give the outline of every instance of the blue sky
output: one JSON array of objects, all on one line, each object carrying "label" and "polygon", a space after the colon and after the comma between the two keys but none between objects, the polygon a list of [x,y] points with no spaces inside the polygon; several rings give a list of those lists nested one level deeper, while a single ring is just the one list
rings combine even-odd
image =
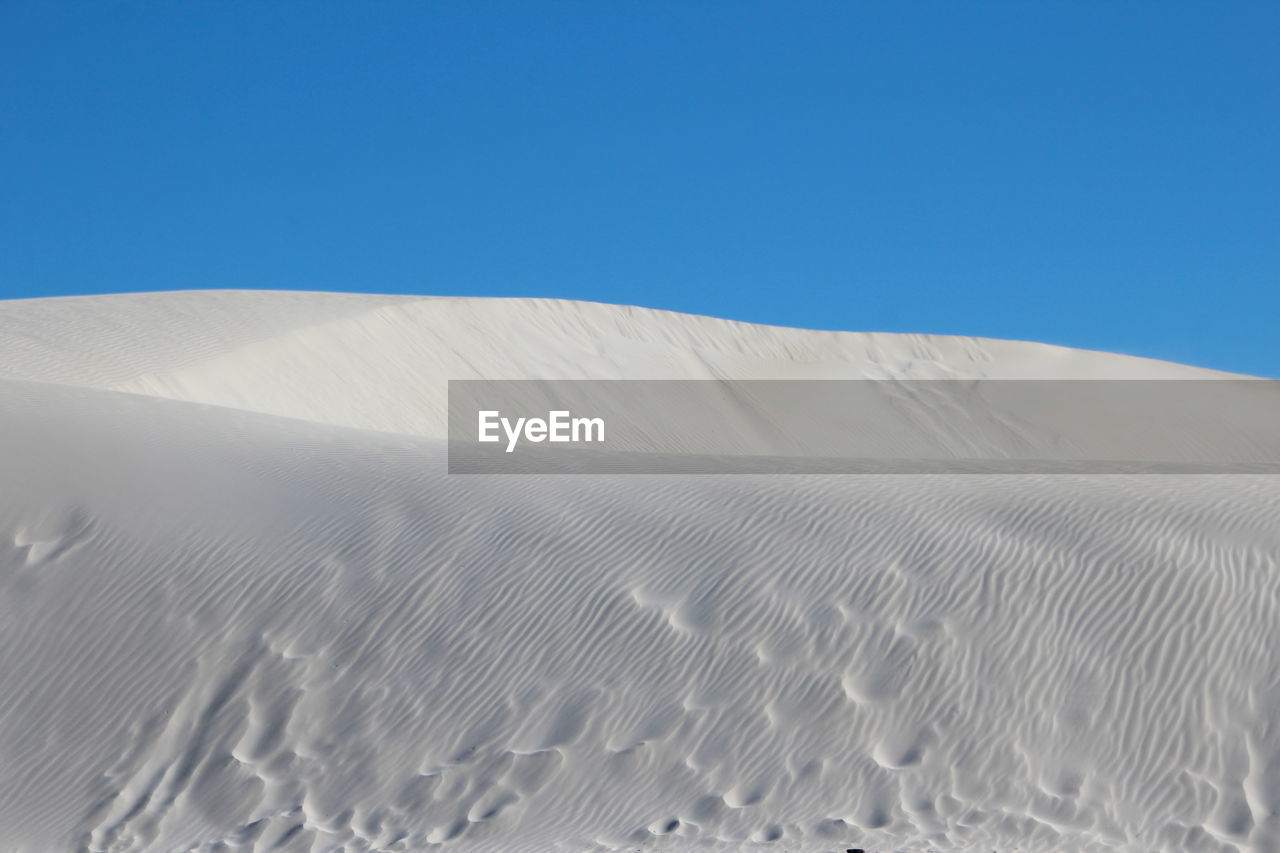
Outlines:
[{"label": "blue sky", "polygon": [[0,297],[224,287],[558,297],[628,303],[785,325],[1012,337],[1125,352],[1280,377],[1280,2],[1054,2],[328,2],[3,0],[0,16]]}]

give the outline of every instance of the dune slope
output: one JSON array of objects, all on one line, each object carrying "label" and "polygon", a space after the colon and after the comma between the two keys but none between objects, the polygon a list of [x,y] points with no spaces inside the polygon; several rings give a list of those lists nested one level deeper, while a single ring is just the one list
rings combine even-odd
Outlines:
[{"label": "dune slope", "polygon": [[1266,476],[459,477],[445,474],[440,429],[444,379],[469,377],[1204,376],[1191,368],[1029,344],[907,336],[801,332],[610,306],[538,301],[432,300],[311,294],[195,293],[0,303],[0,798],[0,849],[16,851],[550,851],[559,850],[998,851],[1275,853],[1280,834],[1280,481]]},{"label": "dune slope", "polygon": [[290,292],[196,291],[0,302],[0,376],[81,385],[220,405],[338,425],[418,435],[444,436],[445,379],[973,378],[1201,378],[1224,374],[1151,360],[1030,343],[940,336],[821,332],[754,325],[639,308],[553,300],[433,298]]}]

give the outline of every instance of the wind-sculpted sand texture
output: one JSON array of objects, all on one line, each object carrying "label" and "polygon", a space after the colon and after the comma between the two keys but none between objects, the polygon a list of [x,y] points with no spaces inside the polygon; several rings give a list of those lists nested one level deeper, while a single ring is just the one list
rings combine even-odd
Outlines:
[{"label": "wind-sculpted sand texture", "polygon": [[445,379],[467,376],[1093,376],[1164,377],[1213,375],[1160,363],[1009,342],[807,332],[579,303],[222,293],[144,295],[0,304],[0,528],[0,851],[53,851],[731,851],[1276,853],[1280,836],[1280,478],[1265,476],[448,476],[440,434]]}]

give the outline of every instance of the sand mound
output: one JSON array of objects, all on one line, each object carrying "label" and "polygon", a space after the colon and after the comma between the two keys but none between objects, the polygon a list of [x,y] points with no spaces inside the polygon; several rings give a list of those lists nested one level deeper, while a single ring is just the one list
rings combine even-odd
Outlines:
[{"label": "sand mound", "polygon": [[928,337],[801,332],[627,308],[550,301],[411,299],[312,294],[182,293],[0,303],[0,801],[0,848],[9,851],[552,851],[559,850],[996,851],[1276,853],[1280,839],[1280,481],[1264,476],[461,477],[445,475],[439,438],[447,377],[1189,377],[1209,374],[1173,365],[1022,343]]}]

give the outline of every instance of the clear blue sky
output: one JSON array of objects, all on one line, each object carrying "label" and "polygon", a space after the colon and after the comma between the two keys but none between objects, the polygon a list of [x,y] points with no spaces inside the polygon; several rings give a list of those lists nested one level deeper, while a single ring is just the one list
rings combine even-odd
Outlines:
[{"label": "clear blue sky", "polygon": [[1280,3],[1272,2],[534,2],[332,2],[0,0],[0,297],[221,287],[560,297],[636,304],[770,323],[823,328],[951,333],[1029,339],[1147,355],[1280,378]]}]

